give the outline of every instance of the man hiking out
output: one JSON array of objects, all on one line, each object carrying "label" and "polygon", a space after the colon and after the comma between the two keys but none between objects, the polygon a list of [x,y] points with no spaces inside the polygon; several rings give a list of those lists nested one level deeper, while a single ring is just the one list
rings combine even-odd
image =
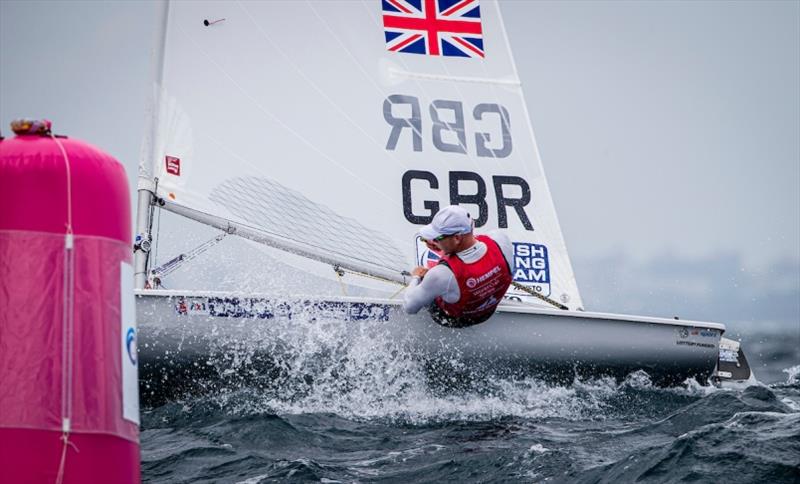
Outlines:
[{"label": "man hiking out", "polygon": [[466,209],[452,205],[441,209],[434,217],[431,223],[421,229],[419,234],[429,245],[434,244],[441,252],[441,260],[433,268],[416,267],[412,272],[413,278],[405,294],[404,309],[407,313],[414,314],[424,307],[428,307],[434,320],[440,324],[453,327],[465,327],[484,322],[493,314],[512,281],[509,261],[513,261],[513,247],[507,236],[496,230],[487,235],[474,235],[472,219]]}]

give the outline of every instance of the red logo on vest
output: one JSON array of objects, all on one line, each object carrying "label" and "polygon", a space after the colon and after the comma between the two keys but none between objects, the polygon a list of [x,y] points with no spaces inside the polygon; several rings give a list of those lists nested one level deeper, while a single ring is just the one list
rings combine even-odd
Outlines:
[{"label": "red logo on vest", "polygon": [[176,176],[180,176],[180,159],[176,157],[170,156],[166,156],[165,160],[166,164],[166,170],[168,174],[171,174]]}]

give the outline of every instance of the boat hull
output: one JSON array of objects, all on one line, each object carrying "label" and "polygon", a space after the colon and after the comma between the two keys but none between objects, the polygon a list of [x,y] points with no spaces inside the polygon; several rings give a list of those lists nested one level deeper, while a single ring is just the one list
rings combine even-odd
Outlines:
[{"label": "boat hull", "polygon": [[325,332],[347,339],[370,331],[372,339],[390,339],[426,361],[497,373],[534,374],[557,380],[571,380],[577,375],[608,375],[620,378],[639,369],[645,371],[656,384],[670,385],[694,378],[704,383],[714,372],[718,360],[720,339],[725,329],[724,325],[716,323],[544,309],[525,305],[502,305],[491,319],[481,324],[465,328],[447,328],[434,323],[425,311],[415,315],[405,315],[397,301],[377,299],[325,298],[299,298],[295,299],[243,296],[231,294],[160,291],[139,291],[137,295],[137,315],[139,327],[139,356],[144,372],[163,365],[197,367],[196,362],[215,352],[246,349],[249,359],[269,358],[280,346],[282,339],[298,339],[315,326],[326,325]]}]

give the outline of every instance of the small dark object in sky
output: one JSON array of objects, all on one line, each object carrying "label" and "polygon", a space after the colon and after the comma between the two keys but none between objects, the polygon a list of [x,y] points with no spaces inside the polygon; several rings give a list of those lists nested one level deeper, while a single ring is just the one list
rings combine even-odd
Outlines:
[{"label": "small dark object in sky", "polygon": [[207,26],[213,25],[219,22],[221,22],[225,20],[225,18],[220,19],[212,21],[207,20],[209,19],[204,19],[203,23],[206,27]]}]

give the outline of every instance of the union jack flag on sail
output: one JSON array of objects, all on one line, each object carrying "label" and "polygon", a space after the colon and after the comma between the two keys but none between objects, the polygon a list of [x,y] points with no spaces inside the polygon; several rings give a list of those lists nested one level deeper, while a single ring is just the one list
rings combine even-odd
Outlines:
[{"label": "union jack flag on sail", "polygon": [[484,51],[479,0],[382,0],[383,20],[387,51],[438,56],[475,57],[484,58]]}]

